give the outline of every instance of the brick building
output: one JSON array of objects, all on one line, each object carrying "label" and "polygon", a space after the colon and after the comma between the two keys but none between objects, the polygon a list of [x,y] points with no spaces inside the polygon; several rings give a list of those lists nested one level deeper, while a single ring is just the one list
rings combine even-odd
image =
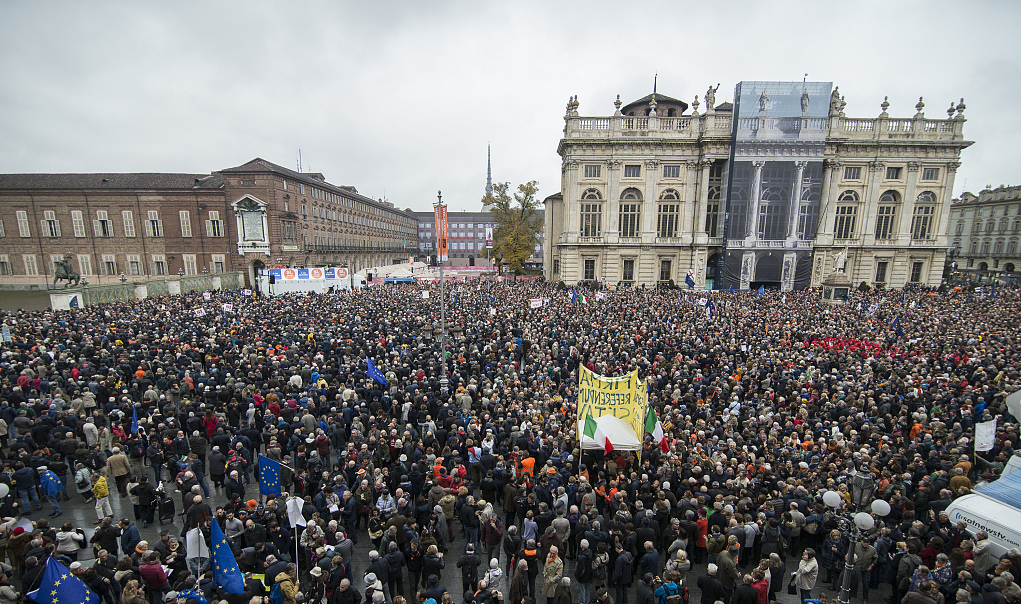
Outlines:
[{"label": "brick building", "polygon": [[416,217],[389,204],[360,195],[354,187],[331,185],[321,174],[299,173],[258,158],[242,165],[208,174],[0,174],[0,283],[27,285],[53,281],[54,262],[66,257],[83,277],[93,282],[116,281],[122,273],[129,279],[144,279],[179,273],[245,271],[249,284],[265,266],[348,266],[353,270],[405,261],[418,250]]}]

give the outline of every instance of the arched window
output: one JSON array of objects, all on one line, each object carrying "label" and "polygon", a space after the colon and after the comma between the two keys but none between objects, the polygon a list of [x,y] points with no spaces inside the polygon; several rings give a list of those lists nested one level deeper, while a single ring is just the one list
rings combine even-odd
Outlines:
[{"label": "arched window", "polygon": [[640,191],[634,188],[628,188],[623,191],[619,205],[618,220],[618,233],[620,237],[627,237],[629,238],[640,237],[641,233],[641,205],[642,196]]},{"label": "arched window", "polygon": [[916,203],[923,204],[935,204],[937,199],[935,194],[930,191],[924,191],[918,195],[916,199]]},{"label": "arched window", "polygon": [[660,196],[660,200],[680,200],[680,197],[677,191],[673,189],[667,189],[662,192]]},{"label": "arched window", "polygon": [[880,198],[880,203],[896,203],[900,201],[900,195],[895,191],[890,190],[883,193]]},{"label": "arched window", "polygon": [[857,193],[851,190],[844,191],[839,197],[838,200],[840,202],[850,203],[851,202],[856,203],[859,201],[859,197]]},{"label": "arched window", "polygon": [[580,199],[587,200],[601,200],[602,198],[600,192],[594,188],[590,188],[585,190]]},{"label": "arched window", "polygon": [[633,188],[628,188],[623,191],[621,195],[621,200],[626,200],[630,201],[633,200],[640,201],[642,200],[642,196],[641,192],[637,189]]},{"label": "arched window", "polygon": [[593,188],[589,188],[582,194],[580,207],[581,231],[580,233],[582,237],[600,237],[602,233],[601,228],[602,204],[597,202],[602,200],[599,190]]}]

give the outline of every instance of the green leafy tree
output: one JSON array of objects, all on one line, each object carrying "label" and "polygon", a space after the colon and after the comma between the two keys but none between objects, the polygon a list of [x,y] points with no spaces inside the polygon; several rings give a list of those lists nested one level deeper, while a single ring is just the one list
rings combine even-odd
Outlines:
[{"label": "green leafy tree", "polygon": [[536,196],[539,187],[536,180],[518,186],[512,197],[509,193],[510,183],[498,183],[493,185],[493,192],[485,195],[482,200],[484,208],[492,213],[495,226],[493,232],[493,248],[486,250],[488,258],[496,258],[499,266],[506,261],[515,273],[521,271],[525,262],[532,254],[538,241],[538,234],[542,228],[542,219],[538,211],[538,202]]}]

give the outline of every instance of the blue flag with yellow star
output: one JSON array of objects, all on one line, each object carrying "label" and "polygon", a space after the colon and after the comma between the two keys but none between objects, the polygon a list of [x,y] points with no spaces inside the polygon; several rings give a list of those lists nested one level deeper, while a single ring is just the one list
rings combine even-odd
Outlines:
[{"label": "blue flag with yellow star", "polygon": [[280,463],[260,454],[258,457],[259,475],[259,491],[261,495],[270,495],[281,496],[280,471]]},{"label": "blue flag with yellow star", "polygon": [[367,375],[375,381],[383,385],[388,385],[388,382],[383,374],[379,370],[373,362],[371,358],[367,358]]},{"label": "blue flag with yellow star", "polygon": [[210,523],[211,529],[211,539],[213,548],[212,555],[212,566],[214,574],[214,583],[228,593],[235,594],[241,594],[244,590],[244,579],[233,554],[218,523],[214,520]]},{"label": "blue flag with yellow star", "polygon": [[84,582],[72,574],[70,570],[51,556],[47,561],[45,570],[38,590],[28,593],[27,597],[38,604],[99,604],[100,600],[87,586]]},{"label": "blue flag with yellow star", "polygon": [[132,420],[130,430],[131,428],[131,434],[134,435],[138,433],[138,427],[137,410],[135,405],[132,405]]}]

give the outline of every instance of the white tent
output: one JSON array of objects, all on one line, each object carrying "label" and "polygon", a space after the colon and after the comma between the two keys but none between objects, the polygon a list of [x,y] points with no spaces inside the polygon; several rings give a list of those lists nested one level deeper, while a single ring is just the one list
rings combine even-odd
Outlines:
[{"label": "white tent", "polygon": [[[628,422],[610,415],[593,418],[601,430],[609,439],[615,450],[625,450],[636,451],[642,449],[642,441],[637,437],[633,426]],[[581,431],[581,449],[603,449],[600,445]],[[580,426],[583,427],[583,421]]]},{"label": "white tent", "polygon": [[1006,401],[1006,405],[1009,413],[1018,419],[1021,419],[1021,390],[1019,390],[1007,396]]}]

